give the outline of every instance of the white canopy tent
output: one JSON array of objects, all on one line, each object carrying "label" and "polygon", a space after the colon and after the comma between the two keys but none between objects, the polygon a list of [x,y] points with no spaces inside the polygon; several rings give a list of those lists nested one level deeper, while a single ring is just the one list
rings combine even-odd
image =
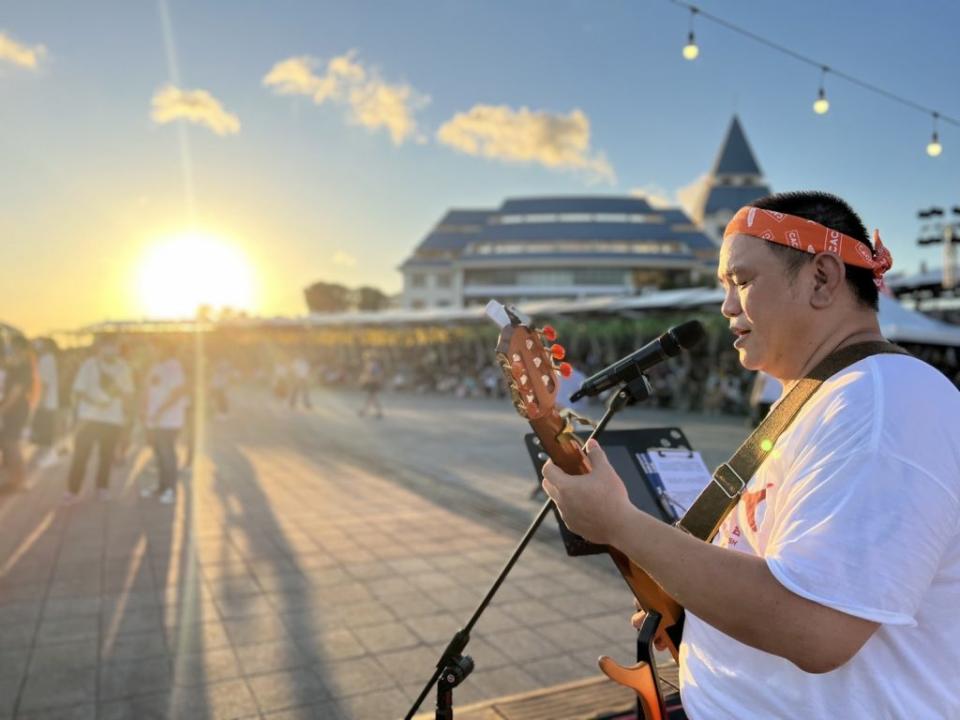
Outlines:
[{"label": "white canopy tent", "polygon": [[[552,304],[544,302],[522,306],[522,310],[535,318],[538,314],[566,314],[570,312],[605,312],[628,314],[647,310],[690,309],[705,307],[719,307],[723,299],[723,291],[718,288],[687,288],[626,297],[594,298],[587,301],[568,301]],[[879,300],[879,320],[882,334],[890,341],[960,347],[960,327],[939,321],[905,307],[894,298],[881,294]]]},{"label": "white canopy tent", "polygon": [[[521,304],[520,309],[531,318],[573,315],[585,313],[633,315],[652,310],[693,310],[699,308],[713,308],[718,312],[724,293],[720,288],[697,287],[663,291],[633,296],[614,296],[596,297],[579,300],[545,300]],[[397,310],[366,312],[315,314],[300,317],[240,318],[205,323],[207,329],[235,327],[298,328],[304,329],[326,327],[422,325],[479,322],[486,322],[482,305],[459,309]],[[879,316],[881,331],[890,341],[960,347],[960,327],[939,321],[904,307],[895,299],[881,294]],[[195,325],[191,321],[165,322],[142,321],[101,323],[84,329],[87,333],[177,330],[182,331],[190,329]]]},{"label": "white canopy tent", "polygon": [[[939,321],[905,307],[894,298],[881,294],[879,298],[879,323],[884,337],[894,342],[903,342],[960,347],[960,327]],[[683,290],[675,290],[634,297],[624,298],[613,304],[614,308],[620,311],[677,308],[688,308],[708,306],[719,306],[723,300],[723,291],[718,288],[695,288]]]},{"label": "white canopy tent", "polygon": [[960,326],[953,325],[934,319],[905,307],[895,299],[881,294],[879,318],[882,333],[890,341],[960,347]]}]

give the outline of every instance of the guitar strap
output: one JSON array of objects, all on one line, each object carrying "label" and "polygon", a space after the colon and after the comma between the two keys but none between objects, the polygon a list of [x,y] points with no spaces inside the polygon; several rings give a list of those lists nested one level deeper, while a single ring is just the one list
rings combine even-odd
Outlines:
[{"label": "guitar strap", "polygon": [[711,481],[700,494],[676,526],[705,541],[711,541],[722,522],[737,504],[747,484],[763,462],[779,437],[790,425],[803,406],[825,380],[858,361],[875,354],[911,354],[902,348],[889,342],[866,342],[845,347],[828,356],[790,390],[746,439],[730,459],[715,470]]}]

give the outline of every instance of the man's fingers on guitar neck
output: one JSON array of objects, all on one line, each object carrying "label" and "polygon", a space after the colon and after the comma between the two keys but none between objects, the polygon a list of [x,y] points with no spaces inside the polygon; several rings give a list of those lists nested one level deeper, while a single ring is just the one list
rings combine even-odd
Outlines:
[{"label": "man's fingers on guitar neck", "polygon": [[[634,628],[638,630],[640,629],[646,617],[646,612],[641,610],[631,616],[631,623]],[[662,651],[666,650],[668,646],[667,642],[659,635],[654,638],[654,646],[657,650]]]}]

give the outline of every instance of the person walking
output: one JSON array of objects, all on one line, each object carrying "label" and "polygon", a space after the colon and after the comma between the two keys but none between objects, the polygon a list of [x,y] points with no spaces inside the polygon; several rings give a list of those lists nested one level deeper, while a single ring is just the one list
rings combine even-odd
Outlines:
[{"label": "person walking", "polygon": [[25,470],[21,444],[21,439],[30,415],[30,399],[34,384],[33,368],[29,342],[22,335],[15,335],[11,342],[10,353],[6,361],[2,388],[3,394],[0,400],[0,451],[3,457],[3,466],[6,471],[6,482],[2,489],[9,491],[25,490]]},{"label": "person walking", "polygon": [[59,412],[60,390],[59,386],[58,347],[51,338],[41,337],[34,340],[34,346],[37,357],[37,369],[40,385],[40,394],[33,418],[31,429],[31,439],[38,449],[35,458],[36,468],[43,469],[54,466],[60,461],[55,448],[60,431]]},{"label": "person walking", "polygon": [[229,411],[229,397],[228,393],[230,380],[233,374],[231,366],[227,360],[221,359],[215,366],[210,381],[212,406],[217,418],[225,418]]},{"label": "person walking", "polygon": [[368,351],[365,355],[364,367],[361,376],[361,386],[366,393],[366,397],[363,406],[358,410],[358,414],[361,418],[370,410],[374,410],[374,418],[383,419],[383,409],[378,397],[383,385],[384,373],[383,365],[378,358],[372,351]]},{"label": "person walking", "polygon": [[114,448],[113,461],[116,466],[121,467],[126,464],[130,451],[137,419],[138,393],[143,384],[143,366],[134,355],[134,349],[127,341],[119,345],[119,356],[122,362],[126,364],[130,371],[134,392],[124,396],[123,403],[123,422]]},{"label": "person walking", "polygon": [[146,488],[141,491],[143,497],[157,496],[162,504],[172,504],[176,500],[175,491],[178,468],[176,449],[177,437],[185,423],[189,391],[185,371],[172,344],[165,343],[160,345],[156,362],[151,366],[147,376],[143,412],[144,426],[155,457],[158,473],[158,482],[156,488]]},{"label": "person walking", "polygon": [[77,399],[77,418],[78,422],[74,444],[74,452],[67,478],[67,489],[63,502],[64,506],[78,502],[89,458],[95,445],[98,450],[97,479],[98,496],[101,501],[110,500],[109,481],[115,448],[125,421],[124,404],[134,391],[131,370],[120,356],[118,344],[112,338],[104,337],[98,341],[95,354],[83,362],[73,385],[73,391]]},{"label": "person walking", "polygon": [[292,363],[290,368],[291,386],[291,390],[289,400],[289,407],[296,408],[299,399],[302,399],[302,404],[305,409],[311,409],[312,407],[310,396],[309,381],[310,377],[310,364],[308,360],[302,356],[298,356]]},{"label": "person walking", "polygon": [[750,412],[749,427],[756,428],[769,412],[773,404],[780,398],[782,391],[782,384],[778,379],[759,369],[755,376],[750,396]]}]

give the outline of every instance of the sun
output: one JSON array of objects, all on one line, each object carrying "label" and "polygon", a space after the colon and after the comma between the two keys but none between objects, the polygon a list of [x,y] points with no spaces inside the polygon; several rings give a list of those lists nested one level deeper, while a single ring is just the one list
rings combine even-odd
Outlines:
[{"label": "sun", "polygon": [[138,289],[142,305],[151,318],[189,318],[195,316],[198,306],[250,311],[255,301],[255,274],[251,264],[243,252],[235,245],[213,234],[191,230],[159,241],[148,249],[142,261],[138,278]]}]

